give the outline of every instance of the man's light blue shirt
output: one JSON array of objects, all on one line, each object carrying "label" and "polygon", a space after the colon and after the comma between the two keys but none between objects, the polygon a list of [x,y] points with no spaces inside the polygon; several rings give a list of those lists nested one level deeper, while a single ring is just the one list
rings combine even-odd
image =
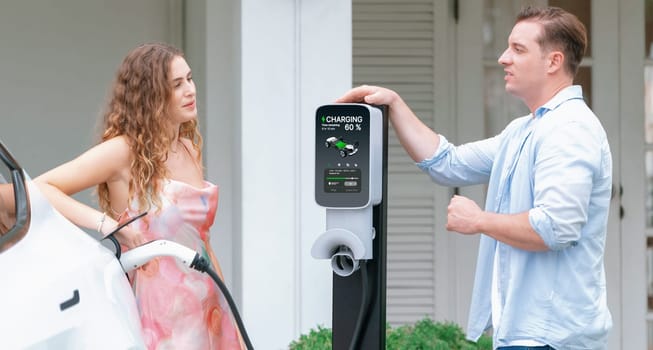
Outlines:
[{"label": "man's light blue shirt", "polygon": [[528,212],[531,226],[541,237],[550,250],[542,252],[531,252],[512,247],[485,235],[481,235],[467,334],[470,339],[477,340],[483,332],[491,326],[491,291],[495,251],[499,254],[497,281],[503,311],[499,326],[494,329],[494,347],[503,346],[512,341],[526,339],[539,341],[558,349],[603,349],[607,347],[607,335],[612,323],[607,304],[604,264],[604,249],[612,182],[612,161],[606,134],[598,119],[583,101],[581,86],[571,86],[564,89],[532,114],[515,119],[497,136],[455,147],[440,135],[440,144],[433,157],[416,164],[436,182],[448,186],[459,186],[488,183],[485,211],[509,214]]}]

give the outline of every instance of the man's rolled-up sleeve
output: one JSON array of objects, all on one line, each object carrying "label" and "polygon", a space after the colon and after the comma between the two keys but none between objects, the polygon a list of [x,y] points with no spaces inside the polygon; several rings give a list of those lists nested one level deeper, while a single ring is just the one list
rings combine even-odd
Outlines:
[{"label": "man's rolled-up sleeve", "polygon": [[442,135],[440,135],[440,143],[438,148],[432,157],[424,160],[416,164],[419,168],[430,176],[433,181],[441,185],[448,186],[461,186],[485,183],[488,181],[491,171],[493,161],[499,141],[498,137],[491,138],[458,146],[454,146]]},{"label": "man's rolled-up sleeve", "polygon": [[534,200],[533,207],[529,212],[529,220],[531,225],[551,250],[556,250],[575,245],[580,238],[582,229],[588,219],[589,203],[593,187],[593,177],[600,165],[601,159],[600,146],[596,139],[588,130],[578,123],[573,122],[565,124],[558,128],[540,143],[534,170]]}]

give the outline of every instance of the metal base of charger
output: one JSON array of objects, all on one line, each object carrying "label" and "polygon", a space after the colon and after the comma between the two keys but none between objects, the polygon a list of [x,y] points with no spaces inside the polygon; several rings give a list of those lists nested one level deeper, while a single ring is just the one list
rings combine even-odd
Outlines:
[{"label": "metal base of charger", "polygon": [[[358,349],[372,350],[385,348],[386,320],[386,256],[387,196],[387,179],[388,119],[386,106],[376,106],[382,109],[383,121],[382,185],[382,201],[377,205],[373,206],[373,225],[375,229],[375,237],[373,241],[373,259],[367,261],[354,273],[346,278],[333,273],[333,291],[332,338],[334,350],[348,350],[355,332],[361,308],[366,312],[362,320],[362,325]],[[366,268],[368,280],[367,292],[368,308],[361,304],[363,300],[362,290],[363,292],[361,269]]]}]

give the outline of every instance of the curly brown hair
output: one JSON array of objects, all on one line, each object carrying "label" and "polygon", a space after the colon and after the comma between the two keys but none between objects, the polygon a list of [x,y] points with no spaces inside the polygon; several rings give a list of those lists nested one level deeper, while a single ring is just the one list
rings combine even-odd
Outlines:
[{"label": "curly brown hair", "polygon": [[[175,57],[184,57],[182,51],[166,43],[149,43],[140,46],[129,52],[118,69],[106,111],[103,116],[101,143],[116,136],[124,136],[130,147],[132,161],[130,169],[129,198],[137,198],[139,210],[148,210],[153,206],[160,207],[161,203],[158,194],[161,190],[161,181],[169,177],[169,173],[165,164],[171,144],[176,138],[169,133],[169,115],[168,108],[173,88],[169,79],[169,72],[171,63]],[[201,165],[201,152],[202,138],[199,132],[197,119],[181,124],[177,137],[190,139],[198,155],[197,162]],[[107,213],[112,212],[107,182],[97,186],[99,206]]]}]

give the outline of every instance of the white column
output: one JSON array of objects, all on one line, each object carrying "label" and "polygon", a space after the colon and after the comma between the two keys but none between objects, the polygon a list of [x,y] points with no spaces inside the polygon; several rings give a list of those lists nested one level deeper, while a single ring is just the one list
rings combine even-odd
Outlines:
[{"label": "white column", "polygon": [[213,231],[214,247],[225,271],[227,283],[239,305],[240,312],[254,346],[267,349],[283,349],[301,334],[318,325],[331,326],[331,272],[328,261],[314,260],[309,253],[314,239],[325,229],[325,210],[314,203],[314,112],[319,105],[331,102],[351,87],[351,5],[349,0],[326,1],[274,0],[242,0],[238,2],[221,0],[217,1],[186,2],[186,51],[200,60],[192,70],[205,70],[205,113],[203,122],[205,133],[207,177],[220,185],[220,205]]},{"label": "white column", "polygon": [[301,141],[299,164],[300,181],[299,213],[300,231],[296,233],[299,252],[297,259],[300,268],[298,286],[301,297],[298,325],[300,333],[304,333],[320,324],[331,327],[332,274],[329,260],[314,260],[310,254],[310,249],[317,236],[325,230],[325,209],[316,205],[314,197],[315,146],[315,110],[319,105],[331,103],[352,87],[352,31],[351,0],[313,1],[296,1],[300,4],[301,21],[299,25],[300,58],[299,95],[299,122],[298,129]]},{"label": "white column", "polygon": [[320,324],[330,325],[331,275],[327,261],[316,261],[310,257],[310,246],[315,238],[324,228],[324,210],[315,204],[313,195],[314,133],[313,115],[318,105],[330,102],[351,86],[351,31],[350,6],[348,1],[299,1],[281,0],[269,1],[243,0],[241,9],[242,41],[241,135],[242,139],[242,229],[243,313],[255,345],[267,348],[284,348],[303,331]]}]

